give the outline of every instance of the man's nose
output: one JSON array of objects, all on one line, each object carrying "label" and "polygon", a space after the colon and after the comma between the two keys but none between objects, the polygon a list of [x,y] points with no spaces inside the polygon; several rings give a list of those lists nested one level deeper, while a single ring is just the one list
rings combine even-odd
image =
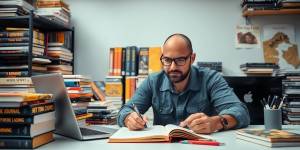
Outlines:
[{"label": "man's nose", "polygon": [[172,61],[170,66],[170,70],[172,70],[176,68],[177,66],[175,62],[176,61]]}]

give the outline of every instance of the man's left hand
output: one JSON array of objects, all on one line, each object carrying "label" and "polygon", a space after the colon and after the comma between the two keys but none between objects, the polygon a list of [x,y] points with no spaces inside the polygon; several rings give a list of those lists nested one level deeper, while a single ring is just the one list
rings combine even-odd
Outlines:
[{"label": "man's left hand", "polygon": [[203,113],[196,113],[189,116],[189,117],[180,123],[181,128],[182,127],[186,127],[186,126],[190,128],[190,129],[196,133],[202,133],[209,134],[216,131],[221,128],[223,127],[221,126],[220,125],[220,119],[216,116],[210,117]]}]

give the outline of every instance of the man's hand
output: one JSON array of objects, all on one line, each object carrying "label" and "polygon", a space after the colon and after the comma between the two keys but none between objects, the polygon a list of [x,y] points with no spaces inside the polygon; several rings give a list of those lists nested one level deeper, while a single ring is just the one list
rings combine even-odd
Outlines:
[{"label": "man's hand", "polygon": [[126,128],[127,126],[129,130],[141,130],[145,128],[145,125],[148,121],[147,117],[143,116],[143,118],[142,118],[135,112],[131,112],[133,113],[128,114],[125,119],[124,121]]},{"label": "man's hand", "polygon": [[193,131],[196,133],[202,133],[209,134],[218,130],[222,128],[222,126],[220,123],[220,118],[217,116],[210,117],[203,113],[196,113],[189,116],[189,117],[180,123],[180,126],[183,127],[187,126],[188,127]]}]

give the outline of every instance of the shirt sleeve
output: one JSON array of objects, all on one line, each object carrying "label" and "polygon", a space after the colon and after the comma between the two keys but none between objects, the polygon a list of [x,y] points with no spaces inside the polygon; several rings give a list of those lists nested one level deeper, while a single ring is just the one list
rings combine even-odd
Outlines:
[{"label": "shirt sleeve", "polygon": [[142,82],[142,83],[137,89],[135,93],[131,99],[125,104],[123,106],[118,113],[117,122],[120,127],[124,127],[125,126],[124,121],[128,114],[129,114],[134,111],[131,108],[133,103],[137,108],[141,114],[144,114],[149,108],[151,106],[152,92],[150,84],[150,79],[149,77]]},{"label": "shirt sleeve", "polygon": [[230,115],[236,119],[238,124],[234,127],[236,128],[240,128],[248,126],[250,123],[250,119],[248,110],[244,103],[242,103],[233,91],[232,88],[230,88],[225,80],[219,73],[214,71],[209,75],[209,79],[207,80],[208,84],[208,88],[209,94],[211,98],[212,103],[215,107],[216,111],[219,115]]}]

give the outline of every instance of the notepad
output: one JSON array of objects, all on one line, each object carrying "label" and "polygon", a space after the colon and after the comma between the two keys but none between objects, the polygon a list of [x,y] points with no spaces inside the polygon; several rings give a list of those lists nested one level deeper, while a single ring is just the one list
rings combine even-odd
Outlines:
[{"label": "notepad", "polygon": [[194,132],[190,130],[174,125],[169,124],[165,126],[157,125],[150,127],[143,129],[145,130],[136,131],[132,131],[125,127],[121,128],[110,137],[108,142],[111,143],[137,143],[156,142],[171,142],[177,139],[186,139],[193,140],[197,139],[208,140],[212,140],[212,138],[211,137],[207,135],[197,134]]}]

